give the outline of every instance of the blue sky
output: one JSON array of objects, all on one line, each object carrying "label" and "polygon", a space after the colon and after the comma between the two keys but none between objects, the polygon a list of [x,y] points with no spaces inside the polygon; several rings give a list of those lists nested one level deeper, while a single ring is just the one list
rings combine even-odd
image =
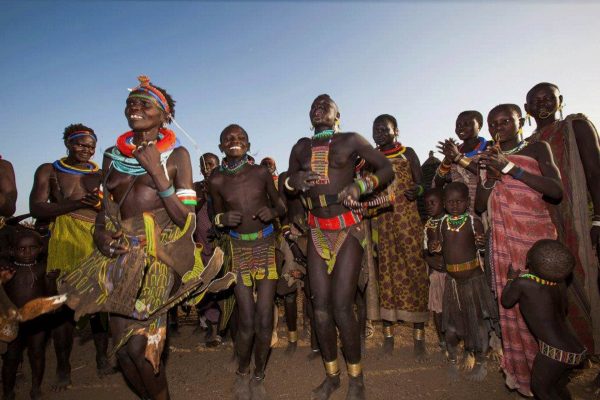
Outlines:
[{"label": "blue sky", "polygon": [[[122,112],[128,88],[136,86],[138,74],[148,74],[154,83],[167,89],[176,98],[176,120],[195,137],[202,151],[217,152],[218,134],[228,123],[240,123],[249,133],[255,157],[274,156],[281,171],[286,169],[290,149],[299,138],[310,134],[308,112],[311,102],[319,93],[329,93],[340,107],[343,130],[358,131],[370,139],[372,120],[381,113],[392,113],[399,121],[401,142],[414,148],[423,160],[439,139],[453,136],[455,116],[463,109],[479,109],[484,115],[497,103],[512,102],[522,105],[527,90],[537,82],[550,81],[559,85],[566,101],[566,113],[583,112],[596,122],[600,122],[600,41],[599,6],[591,3],[497,2],[195,2],[136,2],[17,1],[0,3],[0,81],[1,155],[15,165],[19,190],[18,213],[28,212],[28,198],[35,169],[40,163],[53,161],[65,154],[61,138],[64,126],[79,121],[95,129],[100,139],[96,158],[128,128]],[[196,151],[182,138],[192,153],[196,179],[199,175]]]}]

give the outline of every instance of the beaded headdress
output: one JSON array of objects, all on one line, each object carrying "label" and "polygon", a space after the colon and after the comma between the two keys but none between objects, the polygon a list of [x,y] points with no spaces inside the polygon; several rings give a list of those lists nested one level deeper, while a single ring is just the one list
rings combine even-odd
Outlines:
[{"label": "beaded headdress", "polygon": [[[149,76],[144,75],[140,75],[138,78],[140,85],[133,89],[128,97],[139,97],[148,99],[153,101],[157,106],[168,114],[170,114],[170,108],[167,100],[163,93],[155,87],[151,85]],[[145,95],[139,92],[145,93]]]}]

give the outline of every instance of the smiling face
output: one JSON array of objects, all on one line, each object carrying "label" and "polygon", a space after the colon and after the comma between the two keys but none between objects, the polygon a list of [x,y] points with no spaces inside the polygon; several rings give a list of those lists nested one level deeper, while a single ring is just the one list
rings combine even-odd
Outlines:
[{"label": "smiling face", "polygon": [[503,143],[514,139],[517,135],[523,123],[523,120],[516,112],[505,107],[493,109],[489,114],[487,120],[491,135],[498,143]]},{"label": "smiling face", "polygon": [[481,127],[475,116],[469,113],[464,113],[459,115],[456,121],[455,130],[456,134],[460,140],[465,141],[478,136],[480,131]]},{"label": "smiling face", "polygon": [[66,146],[68,150],[69,158],[72,162],[77,163],[84,163],[89,162],[95,153],[96,145],[96,140],[92,137],[88,135],[84,135],[67,141]]},{"label": "smiling face", "polygon": [[533,117],[537,119],[545,119],[555,115],[562,103],[562,97],[559,92],[558,89],[550,85],[540,85],[534,88],[527,94],[527,102],[524,109]]},{"label": "smiling face", "polygon": [[309,114],[311,122],[316,132],[328,129],[333,129],[335,125],[335,120],[340,117],[336,104],[328,96],[318,96],[313,102]]},{"label": "smiling face", "polygon": [[221,135],[219,149],[224,152],[228,159],[237,159],[242,157],[250,150],[250,144],[247,135],[241,127],[237,126],[229,126]]},{"label": "smiling face", "polygon": [[42,249],[41,242],[37,238],[32,235],[27,235],[19,237],[17,240],[14,247],[11,248],[11,253],[13,257],[16,262],[30,264],[36,261],[37,257],[40,253]]},{"label": "smiling face", "polygon": [[125,116],[131,129],[134,131],[148,131],[160,128],[167,120],[167,114],[157,106],[155,102],[148,98],[140,97],[130,97],[127,98],[125,110]]},{"label": "smiling face", "polygon": [[457,216],[465,213],[468,207],[469,203],[469,199],[468,195],[466,195],[460,190],[453,189],[445,191],[444,196],[444,206],[446,210],[449,214],[453,216]]},{"label": "smiling face", "polygon": [[391,121],[388,119],[377,119],[373,124],[373,138],[377,146],[382,147],[386,145],[394,143],[396,139],[398,132]]}]

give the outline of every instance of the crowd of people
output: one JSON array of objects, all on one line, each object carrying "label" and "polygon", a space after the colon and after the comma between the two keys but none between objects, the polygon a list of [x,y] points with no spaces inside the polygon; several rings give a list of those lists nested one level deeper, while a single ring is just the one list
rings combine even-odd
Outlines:
[{"label": "crowd of people", "polygon": [[[312,399],[326,400],[341,386],[337,344],[340,340],[348,378],[347,400],[367,398],[361,361],[367,330],[380,320],[383,332],[382,358],[394,354],[394,330],[400,321],[412,325],[415,362],[426,362],[425,325],[432,321],[450,377],[481,381],[487,376],[487,358],[498,356],[507,387],[525,396],[543,399],[568,399],[569,374],[600,350],[600,294],[597,280],[600,243],[600,144],[594,125],[581,113],[562,117],[563,99],[556,84],[537,83],[525,96],[526,119],[516,104],[500,104],[486,114],[491,141],[479,136],[485,117],[474,109],[458,113],[455,129],[457,138],[442,138],[438,145],[443,161],[421,165],[415,150],[400,143],[397,119],[386,113],[373,119],[374,148],[361,134],[340,131],[340,110],[330,95],[317,95],[309,110],[313,136],[300,138],[291,150],[288,170],[278,174],[272,157],[257,163],[250,154],[250,134],[238,124],[227,125],[220,134],[221,161],[213,152],[200,156],[201,182],[193,182],[190,155],[169,126],[175,115],[175,101],[143,75],[126,99],[125,116],[131,130],[121,135],[104,153],[101,167],[93,162],[97,139],[94,129],[79,123],[66,126],[63,137],[68,156],[38,166],[29,200],[34,227],[25,227],[14,217],[17,192],[12,164],[0,158],[0,310],[3,399],[14,399],[15,376],[26,347],[32,371],[31,399],[40,399],[47,337],[52,337],[58,364],[52,390],[66,390],[71,384],[70,358],[75,324],[91,323],[99,375],[116,373],[108,352],[111,337],[119,368],[136,394],[145,400],[170,398],[162,355],[167,334],[177,328],[177,305],[194,306],[211,331],[206,345],[217,346],[227,328],[234,344],[237,369],[232,385],[235,400],[268,399],[264,383],[277,315],[275,298],[283,298],[289,354],[297,348],[297,296],[303,292],[311,336],[311,357],[321,356],[326,376],[311,394]],[[537,128],[529,138],[523,138],[522,127],[533,119]],[[433,179],[424,166],[436,166]]]}]

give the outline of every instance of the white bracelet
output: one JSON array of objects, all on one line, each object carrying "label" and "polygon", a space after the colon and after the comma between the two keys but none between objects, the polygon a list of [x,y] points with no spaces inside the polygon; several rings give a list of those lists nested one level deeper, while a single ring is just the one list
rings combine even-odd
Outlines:
[{"label": "white bracelet", "polygon": [[592,221],[592,226],[600,226],[600,221]]},{"label": "white bracelet", "polygon": [[509,161],[503,169],[501,170],[502,174],[508,174],[510,170],[514,167],[515,167],[515,164]]},{"label": "white bracelet", "polygon": [[295,190],[294,188],[289,185],[289,181],[290,177],[286,177],[286,179],[284,181],[284,187],[291,192],[294,192]]}]

